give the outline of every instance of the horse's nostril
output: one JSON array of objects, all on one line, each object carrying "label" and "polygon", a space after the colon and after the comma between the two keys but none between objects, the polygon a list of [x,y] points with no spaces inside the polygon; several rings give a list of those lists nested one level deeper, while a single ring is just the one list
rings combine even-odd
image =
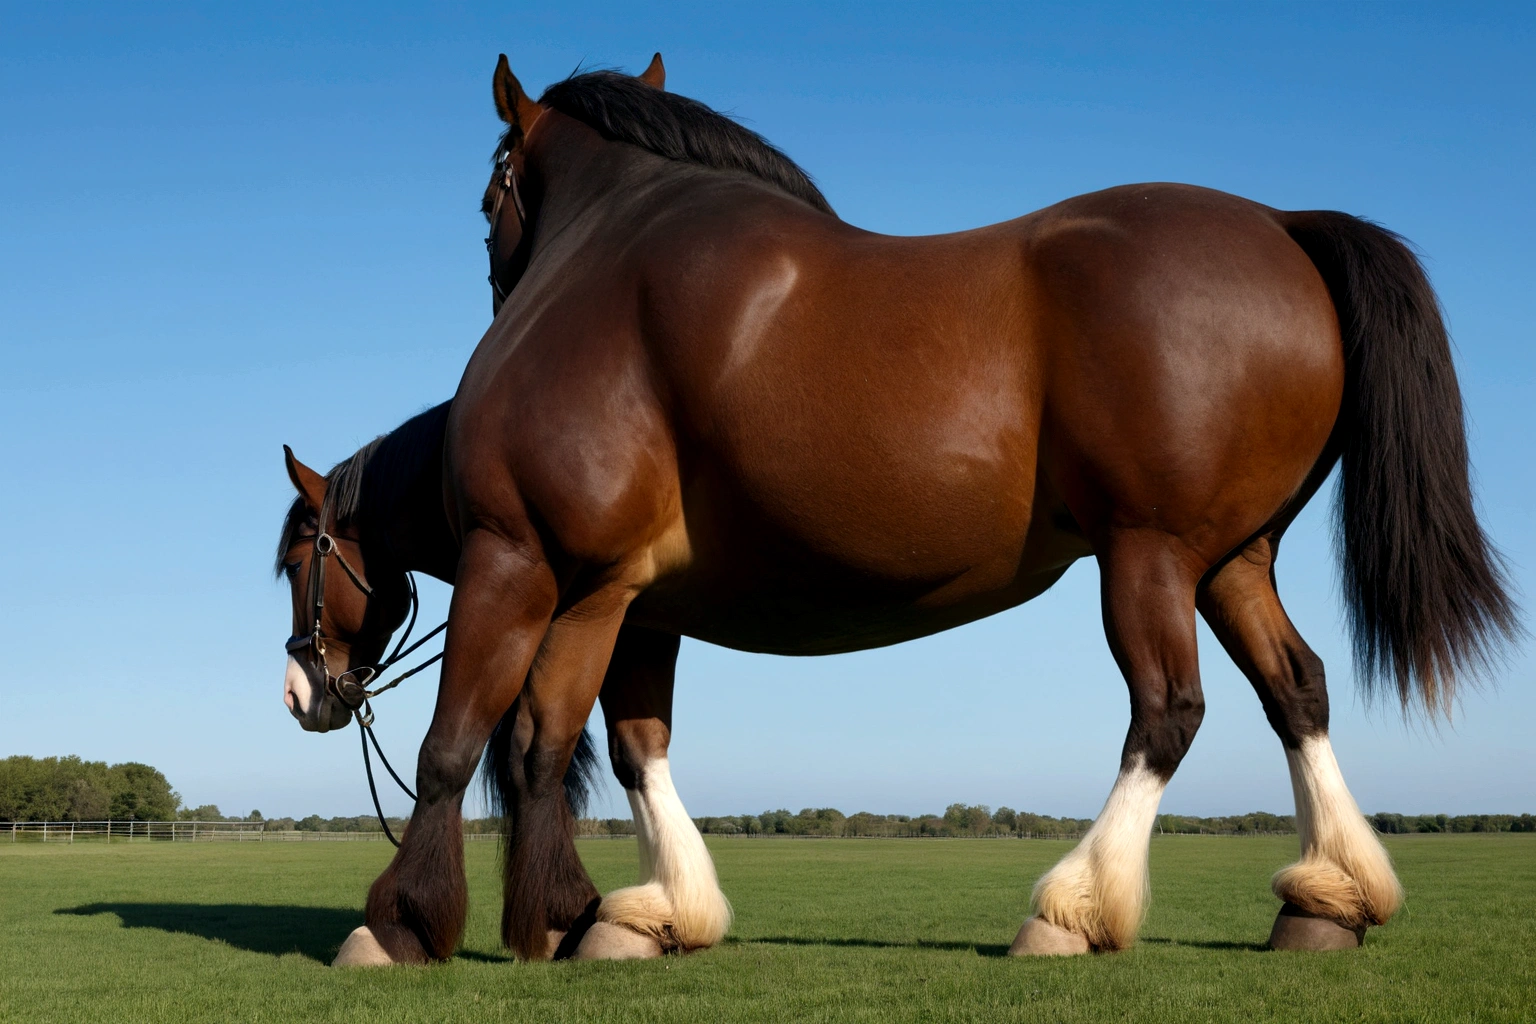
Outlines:
[{"label": "horse's nostril", "polygon": [[284,702],[290,711],[296,711],[295,695],[291,689],[285,687],[284,694]]}]

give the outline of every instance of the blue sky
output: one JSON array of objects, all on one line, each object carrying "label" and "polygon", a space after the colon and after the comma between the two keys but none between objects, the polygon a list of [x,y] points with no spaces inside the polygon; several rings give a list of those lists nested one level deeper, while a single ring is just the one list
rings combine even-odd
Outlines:
[{"label": "blue sky", "polygon": [[[449,397],[490,316],[478,206],[498,128],[488,89],[498,51],[533,93],[582,64],[639,69],[661,49],[671,88],[741,117],[804,165],[847,221],[903,235],[953,230],[1009,218],[1080,192],[1137,180],[1193,181],[1285,208],[1338,208],[1383,222],[1421,246],[1453,327],[1486,526],[1507,554],[1527,606],[1536,592],[1536,354],[1535,17],[1527,6],[1310,5],[957,7],[953,5],[589,5],[578,14],[526,16],[517,5],[358,6],[3,4],[0,22],[0,431],[9,442],[0,530],[10,540],[9,584],[0,595],[0,754],[65,754],[159,765],[189,802],[277,814],[366,812],[355,734],[303,735],[279,702],[288,599],[270,576],[271,546],[289,496],[279,445],[325,467],[420,409]],[[749,656],[688,642],[681,658],[672,762],[680,792],[694,814],[819,806],[915,813],[966,800],[1073,816],[1095,814],[1114,775],[1128,714],[1125,689],[1101,638],[1094,565],[1080,562],[1053,591],[1023,608],[925,641],[824,660]],[[1393,708],[1365,709],[1353,693],[1322,497],[1292,527],[1279,569],[1282,599],[1331,672],[1337,754],[1363,808],[1409,811],[1536,810],[1536,671],[1525,649],[1444,728],[1403,723]],[[1207,632],[1201,635],[1208,718],[1162,806],[1172,812],[1210,814],[1291,808],[1284,758],[1249,688]],[[433,681],[422,676],[381,705],[381,737],[408,769],[430,715]],[[618,814],[624,800],[611,782],[595,809]],[[430,584],[427,614],[442,610],[447,588]]]}]

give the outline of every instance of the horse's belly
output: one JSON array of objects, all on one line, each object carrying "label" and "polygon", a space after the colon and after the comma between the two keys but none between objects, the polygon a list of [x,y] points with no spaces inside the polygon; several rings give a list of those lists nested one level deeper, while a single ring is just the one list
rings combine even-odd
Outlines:
[{"label": "horse's belly", "polygon": [[[762,536],[729,554],[718,549],[700,551],[686,568],[658,581],[636,598],[626,619],[636,624],[746,651],[792,655],[832,654],[889,645],[938,632],[1011,608],[1038,595],[1054,583],[1072,562],[1090,551],[1080,536],[1047,518],[1031,530],[1026,522],[1012,538],[1000,537],[990,556],[920,572],[879,571]],[[890,566],[902,565],[894,545]]]},{"label": "horse's belly", "polygon": [[916,603],[896,604],[872,601],[853,604],[806,592],[756,591],[705,601],[675,593],[649,592],[633,602],[627,620],[635,624],[687,636],[718,645],[751,652],[790,655],[834,654],[886,646],[939,632],[1011,608],[1038,595],[1055,582],[1068,566],[1063,565],[1046,572],[1021,577],[1000,589],[933,606]]}]

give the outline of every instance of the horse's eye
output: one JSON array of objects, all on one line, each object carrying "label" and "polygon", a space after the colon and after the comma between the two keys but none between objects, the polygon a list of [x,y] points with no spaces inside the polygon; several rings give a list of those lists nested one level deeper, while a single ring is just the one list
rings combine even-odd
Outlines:
[{"label": "horse's eye", "polygon": [[284,574],[290,582],[295,581],[301,563],[297,562],[284,563],[282,567]]}]

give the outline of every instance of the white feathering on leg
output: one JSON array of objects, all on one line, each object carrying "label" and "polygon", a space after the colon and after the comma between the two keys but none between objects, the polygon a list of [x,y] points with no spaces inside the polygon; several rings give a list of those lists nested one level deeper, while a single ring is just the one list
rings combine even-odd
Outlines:
[{"label": "white feathering on leg", "polygon": [[1121,772],[1098,818],[1082,841],[1037,882],[1031,895],[1036,914],[1054,926],[1085,936],[1093,948],[1104,950],[1122,949],[1132,944],[1140,925],[1148,894],[1147,866],[1150,832],[1166,781],[1146,767],[1141,759]]},{"label": "white feathering on leg", "polygon": [[1348,927],[1384,924],[1395,912],[1402,901],[1402,890],[1385,849],[1365,820],[1344,781],[1326,732],[1304,738],[1298,749],[1286,751],[1295,795],[1297,823],[1301,838],[1302,858],[1276,874],[1271,884],[1276,896],[1312,913],[1336,920]]},{"label": "white feathering on leg", "polygon": [[640,789],[626,791],[633,811],[639,847],[641,884],[616,891],[605,897],[598,911],[599,920],[621,924],[687,950],[715,945],[724,935],[731,922],[732,910],[720,889],[714,866],[703,840],[674,789],[666,757],[650,760],[638,774]]}]

